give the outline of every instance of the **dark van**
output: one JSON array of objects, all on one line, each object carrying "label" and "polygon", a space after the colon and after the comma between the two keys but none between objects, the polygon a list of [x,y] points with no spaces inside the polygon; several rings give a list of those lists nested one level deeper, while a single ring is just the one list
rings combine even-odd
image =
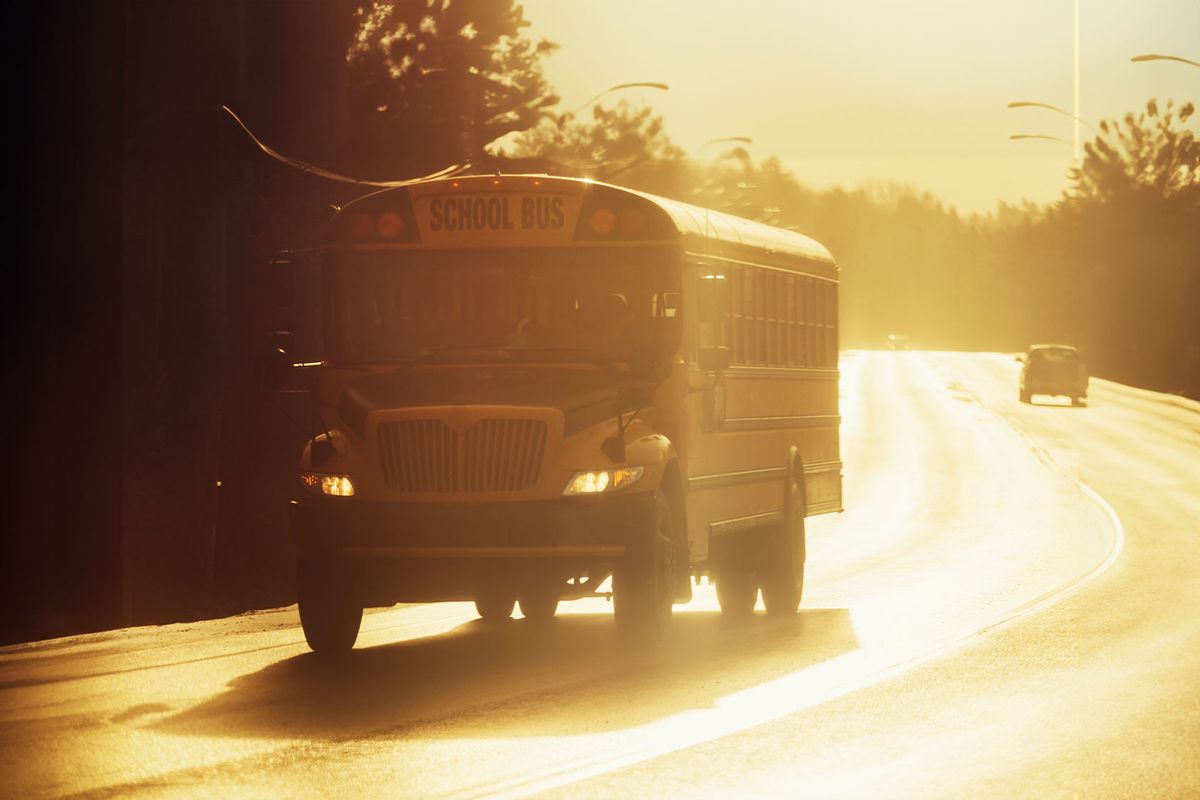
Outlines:
[{"label": "dark van", "polygon": [[1031,345],[1026,353],[1018,358],[1023,364],[1020,376],[1019,396],[1022,403],[1030,403],[1034,394],[1069,397],[1073,406],[1086,405],[1089,376],[1077,349],[1073,346],[1053,344]]}]

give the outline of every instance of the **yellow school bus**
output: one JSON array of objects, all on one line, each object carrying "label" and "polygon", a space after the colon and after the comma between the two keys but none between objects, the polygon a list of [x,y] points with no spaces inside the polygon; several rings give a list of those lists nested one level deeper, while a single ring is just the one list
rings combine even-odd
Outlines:
[{"label": "yellow school bus", "polygon": [[541,174],[452,177],[376,192],[341,208],[323,233],[319,262],[321,363],[313,368],[320,432],[303,448],[292,515],[300,615],[307,642],[319,653],[351,649],[365,608],[402,602],[473,601],[483,620],[508,619],[517,604],[530,622],[551,618],[561,601],[603,594],[612,598],[617,628],[641,639],[662,636],[675,604],[690,601],[694,577],[709,576],[724,614],[750,615],[760,594],[768,614],[796,613],[803,588],[806,516],[841,510],[837,348],[838,268],[826,248],[804,235],[610,185]]}]

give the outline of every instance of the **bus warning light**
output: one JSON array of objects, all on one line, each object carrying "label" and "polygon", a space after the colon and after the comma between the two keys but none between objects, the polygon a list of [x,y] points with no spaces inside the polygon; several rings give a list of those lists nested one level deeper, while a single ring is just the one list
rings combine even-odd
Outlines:
[{"label": "bus warning light", "polygon": [[391,239],[397,237],[403,232],[405,227],[403,218],[397,213],[388,211],[380,214],[377,220],[376,225],[378,232],[382,237]]},{"label": "bus warning light", "polygon": [[606,236],[614,232],[617,226],[617,216],[611,209],[605,208],[596,209],[591,215],[590,220],[590,225],[592,232],[598,235]]}]

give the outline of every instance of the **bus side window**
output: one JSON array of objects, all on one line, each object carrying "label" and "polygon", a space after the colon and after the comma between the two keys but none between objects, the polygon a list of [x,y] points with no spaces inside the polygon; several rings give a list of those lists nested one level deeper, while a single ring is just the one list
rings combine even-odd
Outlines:
[{"label": "bus side window", "polygon": [[816,278],[805,278],[804,317],[805,325],[808,326],[809,362],[809,367],[821,367],[821,360],[820,339],[818,339],[817,325],[821,325],[821,320],[817,316],[821,308],[817,304],[817,291],[821,291],[821,285]]},{"label": "bus side window", "polygon": [[824,305],[823,282],[813,279],[812,289],[813,305],[812,322],[814,334],[813,366],[820,368],[825,366],[824,338]]},{"label": "bus side window", "polygon": [[764,270],[753,268],[749,270],[754,287],[753,305],[750,311],[754,333],[753,337],[754,347],[753,359],[755,364],[763,364],[766,358],[765,345],[765,311]]},{"label": "bus side window", "polygon": [[828,329],[827,342],[829,366],[834,368],[838,367],[838,342],[837,295],[838,285],[830,282],[827,286],[827,321]]},{"label": "bus side window", "polygon": [[794,354],[793,331],[795,319],[794,310],[794,301],[792,293],[794,288],[794,277],[788,274],[783,281],[783,315],[784,319],[783,328],[784,354],[783,363],[788,366],[794,365]]},{"label": "bus side window", "polygon": [[780,307],[781,293],[779,289],[781,274],[775,271],[766,271],[766,277],[768,288],[767,296],[768,362],[777,366],[783,362],[782,351],[779,333],[781,320]]},{"label": "bus side window", "polygon": [[744,311],[744,273],[742,267],[732,267],[730,274],[732,281],[732,300],[731,304],[732,312],[733,342],[734,346],[733,359],[736,363],[746,363],[746,333]]}]

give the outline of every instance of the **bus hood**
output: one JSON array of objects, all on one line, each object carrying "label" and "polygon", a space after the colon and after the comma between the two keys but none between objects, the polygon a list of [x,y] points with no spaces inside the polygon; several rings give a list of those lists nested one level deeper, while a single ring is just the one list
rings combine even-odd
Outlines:
[{"label": "bus hood", "polygon": [[616,416],[615,401],[618,389],[631,381],[626,371],[606,366],[487,365],[453,366],[436,365],[412,367],[388,374],[366,375],[351,381],[339,400],[339,413],[351,430],[361,438],[365,435],[367,417],[372,411],[413,407],[479,405],[537,406],[558,408],[564,415],[564,435],[569,435]]}]

